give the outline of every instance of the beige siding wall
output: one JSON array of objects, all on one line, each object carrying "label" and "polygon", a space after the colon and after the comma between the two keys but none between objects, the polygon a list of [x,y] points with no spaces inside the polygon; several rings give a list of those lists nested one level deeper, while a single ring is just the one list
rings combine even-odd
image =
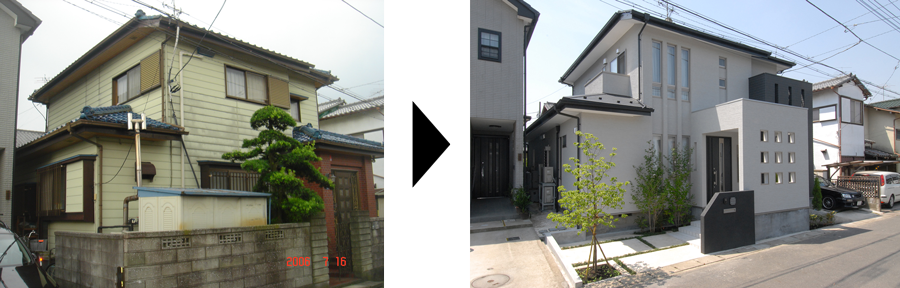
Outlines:
[{"label": "beige siding wall", "polygon": [[[159,50],[166,36],[160,32],[154,32],[131,47],[100,66],[52,98],[48,107],[48,129],[53,129],[80,116],[83,106],[95,107],[112,105],[113,85],[113,78],[120,75],[136,65],[143,59]],[[146,113],[149,118],[159,119],[161,111],[161,99],[162,89],[157,88],[121,104],[131,105],[136,113]]]},{"label": "beige siding wall", "polygon": [[[225,84],[225,65],[232,67],[266,75],[289,81],[289,92],[310,98],[300,102],[302,125],[312,121],[314,127],[318,127],[316,107],[316,89],[312,80],[264,60],[242,55],[214,45],[212,49],[228,55],[218,54],[211,58],[197,55],[184,69],[179,78],[183,78],[182,90],[172,95],[172,106],[166,106],[166,115],[174,115],[180,117],[180,93],[184,98],[184,119],[178,119],[178,124],[184,126],[190,134],[184,137],[190,159],[194,164],[194,168],[199,174],[199,167],[195,164],[201,160],[223,161],[221,154],[240,149],[243,139],[255,138],[259,133],[250,127],[249,121],[252,114],[264,105],[226,97]],[[182,53],[172,53],[172,45],[165,46],[166,66],[172,61],[171,55],[178,55],[173,62],[173,74],[188,61],[190,54],[194,47],[183,43],[179,43],[180,51],[189,51]],[[185,187],[196,187],[190,167],[185,167]],[[177,144],[172,151],[176,162],[174,166],[180,170],[180,148]],[[179,177],[176,187],[181,187]]]},{"label": "beige siding wall", "polygon": [[65,184],[66,188],[65,211],[68,213],[83,212],[83,196],[84,184],[83,180],[84,172],[83,166],[84,162],[78,161],[66,165],[66,180]]}]

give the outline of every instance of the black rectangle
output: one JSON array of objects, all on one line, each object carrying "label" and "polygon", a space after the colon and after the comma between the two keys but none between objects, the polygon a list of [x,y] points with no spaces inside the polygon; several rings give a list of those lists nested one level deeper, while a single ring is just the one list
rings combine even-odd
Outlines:
[{"label": "black rectangle", "polygon": [[413,124],[413,164],[412,168],[413,178],[413,187],[450,187],[450,102],[413,102]]}]

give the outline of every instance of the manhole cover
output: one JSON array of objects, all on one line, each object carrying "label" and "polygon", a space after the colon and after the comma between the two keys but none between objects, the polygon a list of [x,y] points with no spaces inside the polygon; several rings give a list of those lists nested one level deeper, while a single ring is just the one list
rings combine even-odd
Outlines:
[{"label": "manhole cover", "polygon": [[509,282],[510,278],[509,276],[502,274],[494,274],[480,277],[476,279],[472,283],[472,288],[480,288],[499,287]]}]

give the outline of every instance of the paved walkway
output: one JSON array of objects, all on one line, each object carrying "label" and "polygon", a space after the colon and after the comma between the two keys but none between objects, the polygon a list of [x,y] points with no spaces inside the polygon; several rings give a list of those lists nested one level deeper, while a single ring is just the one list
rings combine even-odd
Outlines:
[{"label": "paved walkway", "polygon": [[[539,239],[531,226],[482,232],[475,232],[470,234],[470,287],[498,287],[502,285],[493,285],[508,279],[508,282],[501,287],[568,287],[555,262],[546,247]],[[478,227],[479,223],[474,223],[472,225]],[[517,240],[510,239],[518,236]]]}]

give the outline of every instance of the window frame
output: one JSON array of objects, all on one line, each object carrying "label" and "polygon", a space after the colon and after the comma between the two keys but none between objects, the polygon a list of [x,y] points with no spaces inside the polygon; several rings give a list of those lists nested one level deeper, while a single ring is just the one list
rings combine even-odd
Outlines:
[{"label": "window frame", "polygon": [[[495,62],[502,63],[502,33],[498,31],[491,30],[482,28],[478,28],[478,32],[476,36],[478,40],[478,45],[477,49],[478,59],[483,60]],[[489,33],[494,34],[498,36],[498,42],[496,48],[498,52],[496,58],[485,56],[482,53],[482,47],[484,46],[494,48],[494,47],[486,45],[482,43],[482,33]]]},{"label": "window frame", "polygon": [[[865,106],[863,101],[844,96],[841,96],[841,100],[840,117],[841,123],[845,124],[858,125],[864,125],[865,120],[864,119],[864,114]],[[853,117],[853,103],[859,102],[859,122],[851,122]],[[850,113],[849,117],[844,118],[844,108],[843,99],[848,99],[850,105],[849,109]],[[846,119],[850,119],[850,121],[844,120]]]},{"label": "window frame", "polygon": [[[302,113],[300,105],[302,101],[308,100],[308,97],[303,96],[291,93],[289,96],[289,99],[291,107],[293,107],[293,104],[296,100],[297,104],[297,119],[294,120],[299,124],[302,120]],[[289,109],[289,113],[292,113],[290,107]]]},{"label": "window frame", "polygon": [[[137,64],[127,69],[123,72],[112,78],[112,93],[114,102],[113,105],[121,105],[130,101],[134,99],[138,98],[144,94],[140,89],[140,72],[138,72],[138,90],[136,95],[130,96],[124,101],[120,101],[120,96],[118,93],[118,80],[123,77],[127,77],[129,72],[135,69],[140,69],[140,63]],[[131,79],[126,78],[130,83]],[[128,91],[127,86],[126,88],[126,94]],[[148,92],[153,89],[148,89],[147,93]]]},{"label": "window frame", "polygon": [[[38,177],[38,182],[35,186],[36,202],[36,212],[41,221],[70,221],[94,223],[94,175],[94,171],[96,155],[80,155],[73,158],[43,166],[34,171]],[[43,192],[41,188],[41,174],[46,172],[52,169],[59,169],[62,181],[61,186],[63,190],[61,193],[62,197],[61,205],[62,209],[55,209],[55,212],[45,213],[43,212],[52,210],[40,210],[40,198]],[[79,161],[83,161],[83,166],[81,178],[82,182],[82,212],[65,212],[66,190],[66,165]]]},{"label": "window frame", "polygon": [[[223,72],[224,72],[225,97],[227,98],[245,101],[258,104],[266,105],[270,105],[271,101],[269,93],[268,80],[269,75],[254,72],[244,69],[225,64]],[[228,83],[228,69],[238,70],[244,73],[244,87],[245,99],[238,96],[234,96],[229,94]],[[249,84],[247,74],[250,73],[255,74],[263,77],[264,81],[264,92],[266,101],[262,102],[251,99],[250,98]]]},{"label": "window frame", "polygon": [[[831,105],[826,105],[813,108],[812,107],[813,117],[813,123],[820,122],[832,121],[837,120],[838,113],[837,104],[829,104]],[[833,107],[834,109],[834,118],[822,120],[820,116],[821,114],[819,110],[827,107]]]},{"label": "window frame", "polygon": [[691,56],[690,49],[682,47],[680,48],[681,54],[680,56],[681,60],[681,95],[680,99],[683,101],[690,102],[690,60]]}]

